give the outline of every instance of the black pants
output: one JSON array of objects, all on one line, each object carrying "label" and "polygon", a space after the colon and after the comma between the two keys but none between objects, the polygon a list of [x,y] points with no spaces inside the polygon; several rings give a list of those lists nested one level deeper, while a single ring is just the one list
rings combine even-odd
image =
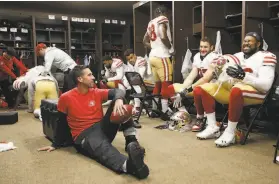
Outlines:
[{"label": "black pants", "polygon": [[[111,144],[115,137],[117,133],[119,128],[119,124],[114,124],[110,122],[110,116],[113,110],[114,102],[112,102],[104,117],[101,122],[95,124],[81,133],[77,138],[75,142],[75,146],[78,152],[90,157],[97,161],[108,168],[118,173],[123,172],[122,167],[127,159],[127,157],[119,152],[115,147]],[[124,130],[133,127],[133,121],[129,121],[122,125]]]},{"label": "black pants", "polygon": [[13,108],[15,103],[15,101],[17,97],[18,91],[12,89],[12,84],[9,79],[1,81],[0,82],[0,86],[2,90],[4,97],[5,95],[5,100],[8,104],[9,109],[10,108]]},{"label": "black pants", "polygon": [[76,87],[76,84],[74,80],[73,72],[69,69],[68,71],[64,72],[64,82],[63,86],[62,93],[64,93]]}]

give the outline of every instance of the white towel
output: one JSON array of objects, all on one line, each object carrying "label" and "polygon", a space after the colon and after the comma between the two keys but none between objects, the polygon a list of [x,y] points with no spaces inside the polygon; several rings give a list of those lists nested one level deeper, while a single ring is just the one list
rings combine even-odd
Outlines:
[{"label": "white towel", "polygon": [[2,152],[15,149],[16,148],[12,142],[8,142],[10,143],[0,143],[0,152]]}]

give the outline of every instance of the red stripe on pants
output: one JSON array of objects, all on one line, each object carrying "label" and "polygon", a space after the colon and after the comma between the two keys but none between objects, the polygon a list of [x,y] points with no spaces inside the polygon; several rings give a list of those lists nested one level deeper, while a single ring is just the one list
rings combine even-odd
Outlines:
[{"label": "red stripe on pants", "polygon": [[231,91],[230,95],[229,104],[229,113],[228,120],[232,122],[238,122],[242,112],[244,103],[244,99],[242,93],[242,91],[238,88],[234,87]]}]

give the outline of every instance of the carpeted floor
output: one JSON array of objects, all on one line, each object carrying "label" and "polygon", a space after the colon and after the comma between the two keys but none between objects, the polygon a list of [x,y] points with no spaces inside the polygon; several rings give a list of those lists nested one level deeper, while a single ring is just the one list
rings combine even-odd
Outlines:
[{"label": "carpeted floor", "polygon": [[[173,132],[166,130],[159,130],[152,128],[162,122],[158,120],[151,120],[147,118],[142,118],[141,121],[144,127],[137,133],[141,143],[147,150],[146,161],[150,169],[150,174],[149,178],[143,181],[139,181],[128,175],[118,175],[105,168],[92,160],[76,153],[73,147],[60,149],[50,153],[36,151],[37,148],[51,144],[43,135],[41,122],[33,118],[32,114],[29,114],[22,110],[19,112],[19,122],[13,125],[0,125],[0,141],[12,141],[18,148],[12,151],[4,152],[0,153],[0,184],[110,184],[146,183],[159,184],[198,184],[202,183],[207,184],[236,184],[240,183],[267,184],[275,184],[279,183],[279,166],[272,162],[274,138],[252,134],[252,140],[245,146],[237,145],[226,148],[216,148],[213,140],[209,140],[201,141],[196,139],[195,134],[191,132],[183,133]],[[119,133],[115,139],[114,144],[120,151],[124,153],[124,139],[122,133]]]}]

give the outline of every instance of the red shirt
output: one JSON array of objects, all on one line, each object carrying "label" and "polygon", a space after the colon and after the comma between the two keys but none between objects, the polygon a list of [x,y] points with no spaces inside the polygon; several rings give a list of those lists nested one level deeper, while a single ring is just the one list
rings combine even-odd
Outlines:
[{"label": "red shirt", "polygon": [[87,94],[80,94],[76,88],[75,88],[61,95],[58,102],[58,108],[57,106],[58,111],[62,112],[67,114],[67,119],[74,141],[80,133],[91,126],[95,123],[100,122],[103,117],[103,113],[102,102],[108,99],[108,89],[90,88]]},{"label": "red shirt", "polygon": [[5,57],[1,56],[0,57],[0,70],[12,77],[14,79],[18,78],[17,77],[13,72],[12,70],[15,68],[13,68],[13,64],[14,64],[18,67],[21,72],[21,74],[22,74],[26,73],[28,69],[25,67],[23,63],[18,60],[14,57],[13,57],[9,60],[8,61]]}]

